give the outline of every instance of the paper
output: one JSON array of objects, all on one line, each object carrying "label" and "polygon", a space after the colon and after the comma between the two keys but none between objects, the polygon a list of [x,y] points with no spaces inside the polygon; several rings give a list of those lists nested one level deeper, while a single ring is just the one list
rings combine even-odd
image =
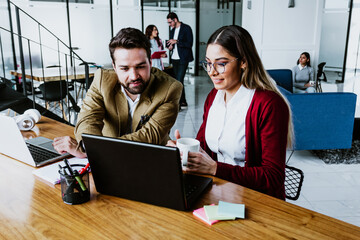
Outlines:
[{"label": "paper", "polygon": [[243,204],[230,203],[222,201],[219,201],[218,210],[217,214],[220,215],[229,215],[233,216],[237,218],[245,218],[245,205]]},{"label": "paper", "polygon": [[[60,164],[63,168],[66,164],[62,161],[60,161],[40,168],[33,171],[33,174],[50,183],[55,185],[56,184],[60,183],[60,175],[58,171],[59,169],[58,165]],[[80,158],[72,157],[74,158],[69,158],[68,161],[70,165],[76,164],[80,164],[85,165],[89,162],[87,158]]]},{"label": "paper", "polygon": [[227,215],[219,215],[218,212],[218,205],[205,205],[204,208],[206,215],[209,220],[235,220],[235,216]]},{"label": "paper", "polygon": [[193,211],[193,215],[197,217],[201,220],[210,225],[214,224],[215,223],[220,221],[216,220],[210,220],[208,219],[204,210],[204,208],[200,208],[198,209],[197,209]]}]

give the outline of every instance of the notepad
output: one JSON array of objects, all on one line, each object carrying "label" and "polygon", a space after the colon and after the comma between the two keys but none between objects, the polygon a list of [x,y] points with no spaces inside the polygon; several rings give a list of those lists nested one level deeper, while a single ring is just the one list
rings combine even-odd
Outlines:
[{"label": "notepad", "polygon": [[159,51],[157,51],[152,54],[151,57],[153,59],[158,59],[162,57],[160,56],[164,54],[167,52],[163,50]]},{"label": "notepad", "polygon": [[245,218],[245,206],[244,204],[228,203],[230,202],[219,201],[218,210],[217,209],[217,214],[222,216],[223,215],[229,215],[233,216],[237,218]]},{"label": "notepad", "polygon": [[[60,183],[60,176],[58,172],[59,168],[58,166],[59,164],[63,167],[65,166],[64,162],[60,161],[40,168],[33,171],[33,174],[45,181],[54,185]],[[85,165],[88,163],[88,159],[84,158],[80,158],[72,157],[74,158],[69,158],[68,161],[70,165],[77,164],[81,164]]]},{"label": "notepad", "polygon": [[218,212],[218,205],[205,205],[204,208],[206,215],[209,220],[235,220],[236,217],[231,215],[219,215]]},{"label": "notepad", "polygon": [[218,220],[209,220],[206,215],[204,208],[201,208],[197,209],[193,211],[193,215],[197,217],[204,222],[210,225],[214,224],[215,223],[220,221]]}]

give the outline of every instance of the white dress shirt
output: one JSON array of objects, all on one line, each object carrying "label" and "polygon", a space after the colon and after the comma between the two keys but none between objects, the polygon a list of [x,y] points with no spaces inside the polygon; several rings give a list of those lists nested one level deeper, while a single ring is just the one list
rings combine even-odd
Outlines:
[{"label": "white dress shirt", "polygon": [[[177,44],[172,45],[174,46],[172,54],[171,59],[175,60],[179,60],[180,58],[179,54],[178,53]],[[178,37],[181,25],[179,27],[175,28],[174,35],[173,39],[176,40],[178,40]]]},{"label": "white dress shirt", "polygon": [[212,105],[209,110],[205,132],[206,143],[213,152],[217,153],[217,158],[219,162],[227,163],[233,165],[237,165],[244,166],[246,141],[245,134],[245,121],[247,113],[255,91],[254,89],[248,89],[242,86],[241,86],[227,104],[224,99],[226,93],[222,90],[218,91],[215,97]]},{"label": "white dress shirt", "polygon": [[121,84],[121,90],[124,94],[127,100],[129,108],[128,121],[128,128],[126,132],[127,133],[131,133],[132,131],[132,120],[134,112],[135,109],[139,101],[140,97],[141,94],[138,94],[137,97],[134,102],[129,96],[128,96],[123,86]]}]

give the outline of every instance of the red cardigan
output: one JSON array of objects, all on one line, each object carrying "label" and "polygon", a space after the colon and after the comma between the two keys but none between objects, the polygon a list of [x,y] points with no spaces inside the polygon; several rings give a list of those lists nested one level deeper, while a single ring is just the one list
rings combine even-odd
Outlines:
[{"label": "red cardigan", "polygon": [[[285,174],[285,163],[288,127],[289,113],[288,108],[284,100],[275,92],[263,90],[256,90],[246,116],[245,123],[246,146],[245,163],[244,167],[218,162],[215,176],[281,199],[285,199],[285,190],[284,186]],[[209,110],[218,91],[214,88],[209,94],[204,105],[204,109],[203,122],[199,130],[196,138],[200,141],[202,147],[213,159],[217,161],[217,154],[210,150],[205,140],[205,129]]]}]

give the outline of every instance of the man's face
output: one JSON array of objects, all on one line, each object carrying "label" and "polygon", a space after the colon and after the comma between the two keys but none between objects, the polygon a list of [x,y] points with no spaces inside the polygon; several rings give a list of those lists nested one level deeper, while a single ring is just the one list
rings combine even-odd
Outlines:
[{"label": "man's face", "polygon": [[123,48],[117,48],[114,52],[114,58],[113,67],[118,77],[120,83],[125,89],[129,93],[133,95],[141,94],[145,89],[150,79],[151,63],[147,56],[146,50],[142,48],[127,49]]},{"label": "man's face", "polygon": [[175,19],[168,18],[167,20],[168,24],[171,28],[174,28],[176,25],[176,19],[177,21],[176,17]]}]

